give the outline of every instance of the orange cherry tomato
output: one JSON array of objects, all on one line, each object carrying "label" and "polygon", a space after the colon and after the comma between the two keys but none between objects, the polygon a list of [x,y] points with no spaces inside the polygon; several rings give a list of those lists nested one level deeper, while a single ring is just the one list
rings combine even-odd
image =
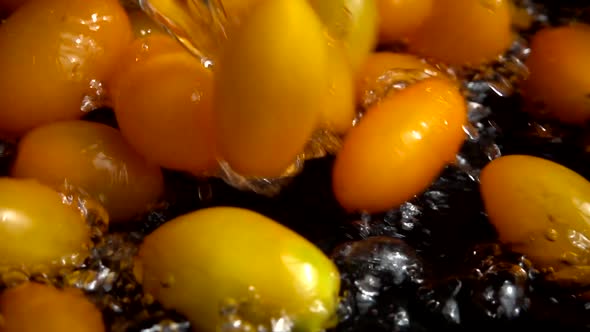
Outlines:
[{"label": "orange cherry tomato", "polygon": [[78,120],[53,123],[39,127],[27,133],[19,143],[16,159],[12,171],[13,176],[24,178],[34,178],[60,191],[86,194],[103,205],[113,221],[117,222],[129,220],[136,215],[145,211],[158,200],[163,190],[163,180],[160,168],[147,162],[128,145],[117,130],[102,124]]},{"label": "orange cherry tomato", "polygon": [[403,40],[411,32],[418,28],[431,13],[434,0],[377,0],[378,11],[379,15],[379,43],[385,43]]},{"label": "orange cherry tomato", "polygon": [[583,124],[590,119],[590,60],[590,25],[584,24],[575,24],[575,25],[552,28],[547,28],[538,32],[532,39],[531,46],[531,53],[526,62],[530,75],[523,84],[523,95],[527,102],[527,110],[537,116],[555,118],[565,123],[576,124]]},{"label": "orange cherry tomato", "polygon": [[105,328],[101,313],[83,294],[80,290],[74,288],[58,289],[49,285],[28,282],[5,291],[0,296],[0,314],[2,318],[0,325],[0,332],[35,332],[39,331],[52,332],[74,331],[81,332],[104,332]]},{"label": "orange cherry tomato", "polygon": [[355,211],[380,212],[394,207],[422,192],[439,174],[448,162],[453,161],[462,144],[465,136],[462,127],[466,122],[466,103],[455,83],[447,79],[437,78],[429,78],[414,84],[398,92],[391,94],[368,110],[358,125],[350,130],[336,159],[333,171],[333,186],[336,197],[342,206],[348,210]]},{"label": "orange cherry tomato", "polygon": [[89,86],[91,80],[103,81],[108,78],[123,49],[129,42],[132,34],[129,21],[124,10],[117,0],[46,0],[27,2],[11,15],[0,27],[0,73],[0,131],[8,135],[19,135],[39,125],[58,120],[80,118],[83,114],[81,108],[83,97],[92,91]]},{"label": "orange cherry tomato", "polygon": [[435,0],[433,3],[432,12],[416,30],[409,34],[408,45],[411,52],[423,56],[431,57],[451,65],[477,65],[492,60],[508,49],[513,39],[511,28],[511,10],[508,0],[495,0],[491,1],[475,0]]},{"label": "orange cherry tomato", "polygon": [[134,42],[122,63],[121,74],[117,76],[113,96],[113,105],[121,132],[128,142],[147,159],[164,167],[200,174],[214,171],[217,167],[212,118],[213,74],[177,42],[167,35],[154,35]]}]

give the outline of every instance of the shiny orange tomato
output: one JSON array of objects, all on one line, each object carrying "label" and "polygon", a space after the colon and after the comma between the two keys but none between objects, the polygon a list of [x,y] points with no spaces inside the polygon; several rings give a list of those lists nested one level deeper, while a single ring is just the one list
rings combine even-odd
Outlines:
[{"label": "shiny orange tomato", "polygon": [[398,92],[390,94],[384,99],[367,110],[359,125],[350,130],[336,159],[333,171],[333,187],[336,197],[342,206],[348,210],[355,211],[380,212],[395,207],[426,189],[448,163],[454,159],[462,144],[465,136],[462,127],[466,122],[466,104],[455,83],[449,80],[440,78],[429,78],[414,84]]},{"label": "shiny orange tomato", "polygon": [[590,119],[590,60],[590,25],[584,24],[574,24],[574,25],[551,28],[547,28],[539,32],[532,38],[531,47],[531,53],[526,62],[530,75],[523,83],[523,96],[528,104],[526,109],[536,116],[558,119],[564,123],[577,124],[583,124]]},{"label": "shiny orange tomato", "polygon": [[117,130],[102,124],[78,120],[53,123],[39,127],[27,133],[19,143],[16,159],[13,166],[12,175],[21,178],[34,178],[60,191],[85,194],[102,204],[114,222],[125,221],[147,210],[151,204],[155,203],[163,191],[163,178],[160,168],[147,162],[128,145]]},{"label": "shiny orange tomato", "polygon": [[0,332],[35,332],[39,331],[52,332],[74,331],[81,332],[104,332],[105,328],[101,313],[83,294],[80,290],[74,288],[58,289],[49,285],[28,282],[7,290],[0,295],[0,314],[2,318],[0,325]]},{"label": "shiny orange tomato", "polygon": [[81,108],[83,97],[92,91],[88,85],[91,80],[103,81],[108,78],[123,49],[129,42],[132,35],[130,24],[125,12],[117,0],[47,0],[28,2],[12,14],[0,28],[0,73],[0,132],[9,135],[19,135],[39,125],[58,120],[80,118],[83,114]]},{"label": "shiny orange tomato", "polygon": [[416,30],[409,34],[408,45],[411,52],[422,56],[431,57],[451,65],[477,65],[492,60],[508,49],[513,39],[513,35],[511,31],[511,12],[509,0],[482,1],[478,0],[435,0],[433,3],[432,12]]},{"label": "shiny orange tomato", "polygon": [[212,119],[213,73],[202,64],[171,37],[164,35],[155,35],[134,41],[122,62],[120,74],[116,78],[113,91],[113,105],[121,132],[127,141],[148,160],[167,168],[200,174],[214,171],[217,166]]}]

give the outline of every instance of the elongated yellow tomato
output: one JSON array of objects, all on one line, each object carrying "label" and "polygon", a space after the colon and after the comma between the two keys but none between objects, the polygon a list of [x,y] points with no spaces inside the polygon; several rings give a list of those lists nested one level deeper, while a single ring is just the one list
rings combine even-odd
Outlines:
[{"label": "elongated yellow tomato", "polygon": [[326,28],[329,35],[346,49],[348,56],[354,72],[362,64],[369,53],[376,47],[378,35],[378,18],[377,5],[375,0],[308,0],[320,17]]},{"label": "elongated yellow tomato", "polygon": [[439,74],[437,70],[418,57],[410,54],[387,52],[389,51],[373,52],[367,58],[356,75],[356,84],[355,82],[357,104],[364,105],[371,101],[384,97],[387,94],[390,84],[402,81],[410,83],[414,80],[426,77],[429,75],[433,76]]},{"label": "elongated yellow tomato", "polygon": [[212,109],[213,87],[213,76],[211,71],[206,68],[177,42],[170,37],[163,35],[146,37],[142,40],[137,40],[132,44],[114,85],[113,94],[113,104],[118,123],[122,134],[130,145],[147,159],[163,167],[195,173],[202,173],[213,171],[217,165],[213,129]]},{"label": "elongated yellow tomato", "polygon": [[163,180],[160,168],[147,162],[128,145],[118,131],[103,124],[75,120],[54,123],[36,128],[23,137],[18,146],[17,156],[12,169],[13,176],[25,178],[34,178],[60,191],[86,194],[103,205],[114,222],[127,220],[144,211],[158,199],[163,190]]},{"label": "elongated yellow tomato", "polygon": [[321,23],[305,0],[276,0],[260,3],[230,40],[215,74],[214,123],[220,155],[237,171],[243,175],[269,177],[281,175],[302,150],[319,122],[325,97],[328,90],[327,67],[327,45]]},{"label": "elongated yellow tomato", "polygon": [[249,287],[260,297],[260,313],[265,314],[273,313],[278,314],[282,309],[293,319],[296,331],[319,331],[323,328],[327,328],[337,306],[339,287],[339,276],[335,265],[317,248],[302,237],[279,224],[257,213],[239,208],[217,207],[197,211],[177,218],[165,224],[146,237],[140,248],[136,262],[136,274],[145,290],[166,306],[185,314],[199,331],[214,332],[219,321],[219,307],[228,300],[238,301],[250,297]]},{"label": "elongated yellow tomato", "polygon": [[90,80],[106,80],[125,46],[129,43],[132,33],[126,13],[117,0],[47,0],[45,1],[31,1],[22,6],[0,26],[0,50],[11,50],[0,52],[0,132],[13,135],[19,135],[36,126],[57,120],[78,118],[83,115],[81,108],[83,97],[90,92],[89,84]]},{"label": "elongated yellow tomato", "polygon": [[513,37],[511,30],[511,12],[508,0],[495,0],[491,1],[475,0],[434,0],[432,11],[418,28],[408,36],[408,45],[411,52],[423,56],[432,57],[452,65],[477,65],[492,60],[504,52],[511,44]]},{"label": "elongated yellow tomato", "polygon": [[538,116],[556,118],[563,122],[573,124],[583,124],[590,119],[590,61],[590,25],[584,24],[576,24],[574,25],[543,29],[533,37],[531,44],[531,53],[526,61],[530,74],[523,84],[523,96],[528,102],[527,110]]},{"label": "elongated yellow tomato", "polygon": [[431,13],[434,0],[377,0],[377,5],[379,16],[379,42],[385,43],[404,40],[409,34],[418,28]]},{"label": "elongated yellow tomato", "polygon": [[590,182],[570,169],[551,161],[536,157],[523,155],[509,155],[494,160],[481,171],[481,192],[486,210],[490,220],[498,232],[500,241],[513,246],[514,250],[525,254],[540,266],[556,268],[554,270],[573,265],[590,265],[590,252],[587,244],[590,237],[590,212],[588,208],[590,200]]},{"label": "elongated yellow tomato", "polygon": [[466,110],[465,101],[454,82],[440,78],[430,78],[414,84],[403,90],[389,95],[383,100],[367,110],[359,125],[350,130],[336,159],[333,171],[333,186],[336,197],[342,206],[349,210],[375,212],[384,211],[400,204],[425,190],[438,175],[447,163],[454,159],[461,146],[464,139],[463,125],[466,121]]},{"label": "elongated yellow tomato", "polygon": [[329,83],[329,89],[325,96],[325,103],[323,107],[321,126],[337,133],[344,133],[351,128],[356,114],[354,95],[354,76],[351,68],[342,49],[337,47],[330,47],[328,52],[330,60],[328,66],[329,71],[328,75]]},{"label": "elongated yellow tomato", "polygon": [[30,267],[40,264],[50,265],[64,258],[66,263],[77,256],[84,256],[90,241],[89,228],[79,212],[72,207],[62,203],[61,196],[53,190],[32,180],[0,178],[0,240],[0,264],[14,265]]},{"label": "elongated yellow tomato", "polygon": [[5,290],[0,296],[0,314],[2,318],[0,325],[0,332],[35,332],[39,331],[52,332],[74,331],[85,332],[104,332],[105,328],[100,311],[86,298],[80,290],[74,288],[58,289],[52,286],[28,282],[16,287]]}]

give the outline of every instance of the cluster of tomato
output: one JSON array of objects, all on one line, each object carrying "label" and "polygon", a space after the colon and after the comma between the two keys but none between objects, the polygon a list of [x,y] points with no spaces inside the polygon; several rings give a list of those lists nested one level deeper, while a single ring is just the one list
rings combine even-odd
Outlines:
[{"label": "cluster of tomato", "polygon": [[[516,8],[509,1],[459,0],[224,0],[227,23],[224,40],[210,67],[139,11],[128,11],[116,0],[0,0],[0,11],[8,17],[0,26],[0,134],[19,143],[10,177],[0,179],[0,265],[34,268],[78,263],[92,243],[83,213],[65,202],[73,196],[100,203],[113,223],[130,222],[160,199],[164,186],[161,168],[192,173],[197,176],[215,176],[221,161],[245,177],[279,177],[294,162],[316,130],[324,129],[343,137],[342,148],[337,153],[332,176],[335,197],[346,211],[382,212],[397,206],[423,192],[448,164],[453,162],[464,141],[467,109],[460,83],[448,67],[479,66],[494,60],[509,48],[515,36],[511,27]],[[217,304],[256,292],[267,315],[286,313],[300,330],[315,331],[331,326],[338,303],[339,277],[336,267],[318,248],[287,228],[252,211],[226,207],[199,210],[170,221],[145,238],[137,256],[135,272],[144,289],[163,304],[184,314],[199,330],[214,331],[218,323]],[[481,173],[481,190],[487,212],[501,239],[539,264],[570,276],[589,263],[590,183],[575,172],[547,160],[526,156],[504,156],[491,162]],[[554,118],[569,124],[584,124],[590,116],[590,27],[581,23],[541,30],[533,38],[527,64],[530,74],[520,85],[527,110],[536,116]],[[1,331],[63,330],[104,331],[99,313],[78,293],[27,283],[0,294]],[[96,104],[113,108],[119,128],[79,119]],[[375,51],[377,44],[402,43],[407,52]],[[150,5],[165,12],[175,1],[153,0]],[[36,320],[26,318],[34,312]]]}]

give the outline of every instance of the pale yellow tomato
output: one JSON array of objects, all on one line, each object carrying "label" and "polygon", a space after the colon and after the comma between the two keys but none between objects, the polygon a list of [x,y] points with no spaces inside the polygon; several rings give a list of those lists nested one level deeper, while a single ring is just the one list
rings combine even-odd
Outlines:
[{"label": "pale yellow tomato", "polygon": [[[199,331],[214,332],[220,320],[219,308],[229,300],[239,301],[250,297],[252,291],[260,298],[258,314],[278,314],[283,310],[295,322],[295,331],[319,331],[330,326],[338,303],[339,275],[335,265],[317,248],[302,237],[281,225],[257,213],[239,208],[218,207],[196,211],[177,218],[168,222],[146,237],[140,248],[136,262],[136,273],[145,290],[166,306],[186,315]],[[270,322],[268,315],[265,322]]]},{"label": "pale yellow tomato", "polygon": [[554,118],[566,123],[575,124],[585,124],[590,118],[590,61],[590,25],[584,24],[574,24],[574,25],[551,28],[547,28],[538,32],[533,36],[531,44],[531,53],[526,62],[530,75],[523,83],[523,96],[528,103],[527,110],[536,116]]},{"label": "pale yellow tomato", "polygon": [[408,45],[411,52],[422,56],[431,57],[452,65],[477,65],[494,59],[508,49],[513,39],[511,28],[511,13],[509,0],[494,0],[490,1],[476,0],[435,0],[433,3],[432,12],[416,30],[409,34]]},{"label": "pale yellow tomato", "polygon": [[515,251],[525,254],[538,266],[551,267],[557,270],[571,265],[590,265],[590,252],[587,244],[590,237],[590,183],[584,177],[557,163],[537,157],[522,155],[508,155],[494,160],[481,171],[481,192],[486,211],[490,220],[497,230],[500,241],[512,246]]},{"label": "pale yellow tomato", "polygon": [[345,209],[353,211],[381,212],[399,205],[425,190],[449,162],[454,159],[462,144],[465,136],[462,127],[466,122],[466,103],[455,83],[449,80],[440,78],[428,78],[390,95],[367,110],[360,123],[349,131],[336,158],[333,171],[333,185],[335,196]]},{"label": "pale yellow tomato", "polygon": [[409,34],[418,28],[431,13],[434,0],[377,0],[377,5],[379,16],[379,42],[386,43],[404,40]]},{"label": "pale yellow tomato", "polygon": [[281,175],[303,149],[320,119],[324,100],[329,87],[327,46],[321,23],[305,0],[276,0],[261,3],[230,39],[215,72],[214,126],[220,155],[236,171],[247,176],[273,177]]},{"label": "pale yellow tomato", "polygon": [[39,127],[27,133],[19,143],[17,154],[12,170],[12,176],[24,178],[34,178],[60,191],[86,194],[103,205],[114,222],[125,221],[145,211],[158,200],[163,190],[163,177],[159,167],[147,162],[128,145],[117,130],[102,124],[78,120],[53,123]]},{"label": "pale yellow tomato", "polygon": [[121,132],[129,144],[147,159],[163,167],[195,173],[203,173],[215,171],[217,165],[213,129],[212,111],[213,85],[213,74],[171,37],[164,35],[146,37],[133,43],[122,62],[112,93],[114,110]]},{"label": "pale yellow tomato", "polygon": [[2,318],[0,325],[0,332],[35,332],[39,331],[52,332],[74,331],[81,332],[104,332],[105,328],[101,313],[83,294],[80,290],[74,288],[58,289],[49,285],[28,282],[6,290],[0,294],[0,314]]},{"label": "pale yellow tomato", "polygon": [[62,258],[64,263],[69,264],[79,260],[75,258],[86,255],[90,239],[89,228],[79,212],[72,207],[62,203],[62,198],[59,193],[33,180],[0,178],[0,265],[21,266],[31,268],[41,264],[46,265],[61,264]]},{"label": "pale yellow tomato", "polygon": [[132,35],[130,24],[125,12],[117,0],[46,0],[27,2],[11,15],[0,27],[0,73],[0,133],[7,135],[19,135],[39,125],[58,120],[79,118],[84,114],[81,110],[83,97],[90,92],[90,80],[104,81],[110,76],[113,66],[130,40]]},{"label": "pale yellow tomato", "polygon": [[376,47],[378,35],[378,12],[376,0],[308,0],[318,14],[325,26],[330,37],[338,44],[345,48],[345,49],[354,72],[363,63],[369,53]]}]

